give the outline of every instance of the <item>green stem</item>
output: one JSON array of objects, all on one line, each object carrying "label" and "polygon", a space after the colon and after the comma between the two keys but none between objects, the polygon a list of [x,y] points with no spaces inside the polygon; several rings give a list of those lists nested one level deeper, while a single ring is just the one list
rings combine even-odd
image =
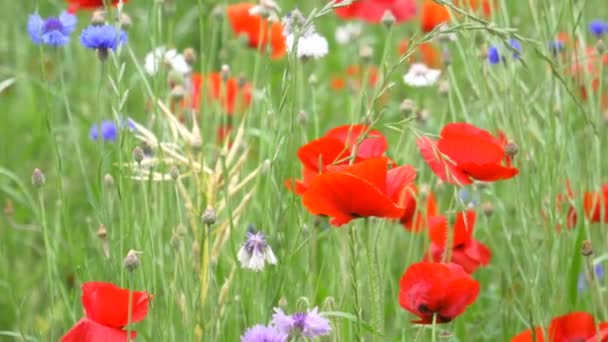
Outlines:
[{"label": "green stem", "polygon": [[362,323],[363,319],[358,290],[359,285],[358,280],[357,263],[358,265],[358,243],[356,227],[351,225],[349,233],[350,262],[351,274],[351,284],[354,297],[353,304],[353,309],[357,318],[355,333],[355,340],[360,342],[362,339]]},{"label": "green stem", "polygon": [[129,289],[128,307],[128,311],[127,332],[127,340],[128,342],[132,341],[131,336],[131,327],[130,325],[132,320],[133,302],[133,271],[129,271],[129,284],[128,291]]},{"label": "green stem", "polygon": [[433,314],[432,329],[432,342],[436,342],[436,337],[437,319],[437,313]]},{"label": "green stem", "polygon": [[46,254],[47,268],[47,273],[49,285],[49,296],[51,301],[50,312],[50,334],[49,336],[53,337],[53,332],[54,320],[53,313],[55,308],[54,293],[54,283],[52,275],[53,257],[53,251],[50,242],[48,232],[49,226],[48,228],[46,217],[43,195],[42,189],[38,191],[41,216],[43,236]]},{"label": "green stem", "polygon": [[383,330],[384,322],[382,309],[383,307],[381,290],[379,285],[380,281],[378,258],[377,249],[376,249],[379,230],[375,230],[377,236],[374,236],[372,228],[370,229],[369,219],[367,217],[364,222],[364,229],[368,235],[366,247],[366,250],[368,262],[368,273],[371,293],[373,314],[373,322],[376,332],[381,333]]}]

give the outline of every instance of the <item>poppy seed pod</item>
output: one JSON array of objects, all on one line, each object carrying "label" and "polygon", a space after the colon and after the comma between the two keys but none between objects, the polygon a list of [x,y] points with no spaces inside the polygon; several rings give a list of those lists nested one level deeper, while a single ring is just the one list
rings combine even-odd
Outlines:
[{"label": "poppy seed pod", "polygon": [[45,180],[45,176],[43,173],[40,169],[37,168],[33,171],[31,179],[32,183],[35,187],[40,188],[45,184],[46,178]]}]

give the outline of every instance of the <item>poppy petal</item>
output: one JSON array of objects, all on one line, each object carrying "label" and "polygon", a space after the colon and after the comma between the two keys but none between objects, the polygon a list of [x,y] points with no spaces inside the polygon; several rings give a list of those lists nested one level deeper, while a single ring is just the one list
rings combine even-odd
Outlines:
[{"label": "poppy petal", "polygon": [[357,144],[361,135],[367,132],[367,136],[365,138],[359,145],[356,152],[357,156],[363,158],[369,158],[378,157],[385,153],[388,147],[387,139],[377,130],[370,130],[368,126],[358,124],[356,125],[345,125],[334,128],[327,132],[325,136],[336,138],[343,142],[349,149],[352,149],[355,144]]},{"label": "poppy petal", "polygon": [[399,203],[399,199],[403,197],[406,193],[413,185],[414,181],[416,177],[416,171],[412,166],[406,165],[404,166],[397,167],[388,171],[387,175],[386,192],[387,196],[391,197],[395,202]]},{"label": "poppy petal", "polygon": [[535,335],[534,337],[532,329],[529,329],[522,332],[512,338],[510,342],[545,342],[545,341],[542,329],[538,327],[534,329]]},{"label": "poppy petal", "polygon": [[[96,322],[88,318],[84,318],[79,321],[61,338],[61,342],[123,342],[127,341],[127,331],[122,330],[104,325]],[[131,331],[131,340],[135,339],[136,335],[136,331]]]},{"label": "poppy petal", "polygon": [[500,163],[504,157],[504,148],[499,139],[493,136],[488,132],[467,123],[449,123],[441,130],[441,136],[437,144],[439,150],[458,165],[468,163],[482,165]]},{"label": "poppy petal", "polygon": [[569,314],[557,317],[552,320],[549,329],[549,341],[583,341],[592,336],[595,335],[595,320],[591,314],[584,312],[571,312]]},{"label": "poppy petal", "polygon": [[437,143],[429,138],[427,137],[422,137],[416,140],[416,141],[422,156],[433,172],[436,175],[445,182],[456,185],[467,185],[473,182],[469,176],[456,167],[454,163],[445,159],[440,153],[437,147]]},{"label": "poppy petal", "polygon": [[326,165],[330,165],[339,159],[349,158],[348,150],[347,151],[343,142],[336,138],[327,136],[312,141],[300,147],[297,153],[299,159],[306,168],[319,171],[324,173]]},{"label": "poppy petal", "polygon": [[[121,328],[127,325],[128,321],[129,290],[118,287],[110,283],[100,282],[88,282],[83,284],[82,289],[82,302],[87,317],[96,322],[110,327]],[[147,314],[148,308],[149,297],[146,292],[132,291],[132,312],[131,323],[137,322],[143,320]]]}]

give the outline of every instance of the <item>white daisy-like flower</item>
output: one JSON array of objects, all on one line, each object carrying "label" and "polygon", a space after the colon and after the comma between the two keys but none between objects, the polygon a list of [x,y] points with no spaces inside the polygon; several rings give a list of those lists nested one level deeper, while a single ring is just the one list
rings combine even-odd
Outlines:
[{"label": "white daisy-like flower", "polygon": [[144,68],[149,75],[155,75],[158,71],[161,65],[165,63],[169,65],[171,69],[182,74],[188,74],[191,70],[191,66],[187,62],[184,56],[180,54],[174,49],[168,50],[164,47],[158,47],[151,52],[146,55],[144,64]]},{"label": "white daisy-like flower", "polygon": [[[298,39],[297,50],[297,58],[321,58],[327,55],[329,47],[327,41],[324,37],[314,32],[303,36]],[[294,49],[294,36],[295,35],[291,34],[286,37],[286,45],[288,53],[292,53]]]},{"label": "white daisy-like flower", "polygon": [[264,235],[261,231],[255,232],[251,230],[247,232],[247,241],[242,245],[237,254],[237,257],[243,268],[250,269],[257,272],[263,270],[266,263],[272,264],[276,264],[277,260],[271,248],[267,243]]},{"label": "white daisy-like flower", "polygon": [[335,39],[338,44],[342,45],[346,45],[360,36],[362,32],[362,25],[359,23],[348,23],[348,24],[340,26],[336,29],[335,34]]},{"label": "white daisy-like flower", "polygon": [[437,69],[433,69],[422,63],[416,63],[412,64],[406,75],[405,74],[403,79],[405,84],[415,87],[428,87],[434,85],[438,80],[441,74],[441,70]]}]

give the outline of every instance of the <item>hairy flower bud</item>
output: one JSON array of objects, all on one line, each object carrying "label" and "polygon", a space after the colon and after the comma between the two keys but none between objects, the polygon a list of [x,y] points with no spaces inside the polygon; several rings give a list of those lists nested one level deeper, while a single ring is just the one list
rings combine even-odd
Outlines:
[{"label": "hairy flower bud", "polygon": [[46,178],[45,180],[45,176],[43,173],[40,169],[37,168],[33,171],[31,179],[32,183],[35,187],[40,188],[45,184]]}]

